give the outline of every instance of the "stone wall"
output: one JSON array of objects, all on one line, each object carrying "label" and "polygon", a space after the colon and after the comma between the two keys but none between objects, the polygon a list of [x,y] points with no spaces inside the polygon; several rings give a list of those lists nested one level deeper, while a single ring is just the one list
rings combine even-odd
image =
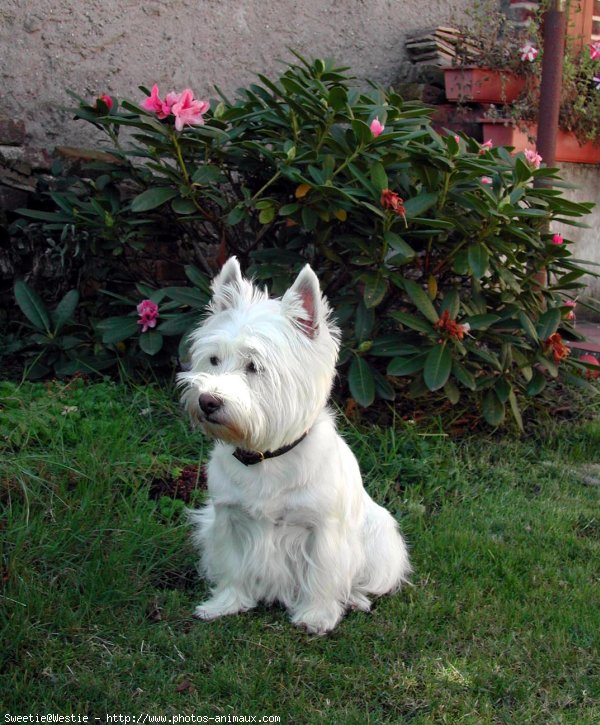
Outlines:
[{"label": "stone wall", "polygon": [[[592,261],[600,265],[600,165],[595,165],[563,163],[558,165],[561,169],[562,179],[576,187],[565,191],[565,195],[570,199],[577,202],[594,201],[596,206],[590,215],[581,220],[588,228],[573,227],[568,225],[556,225],[556,231],[576,243],[575,253],[578,258]],[[588,277],[584,279],[588,284],[588,293],[596,299],[600,301],[600,278]],[[593,268],[600,274],[600,267]],[[593,316],[587,314],[582,311],[584,316]]]},{"label": "stone wall", "polygon": [[469,0],[432,0],[412,4],[399,0],[302,0],[145,0],[139,3],[128,0],[87,0],[67,2],[56,0],[2,0],[0,7],[0,47],[4,49],[0,72],[0,115],[25,121],[30,144],[40,146],[85,144],[87,129],[71,121],[62,107],[71,103],[64,90],[68,88],[90,98],[105,93],[133,99],[142,97],[137,85],[151,86],[154,81],[163,89],[191,87],[198,96],[214,96],[214,84],[229,94],[252,81],[257,73],[276,74],[281,67],[279,60],[291,60],[290,47],[310,57],[331,57],[352,68],[358,77],[391,84],[404,57],[403,41],[407,33],[418,28],[459,22]]},{"label": "stone wall", "polygon": [[[0,7],[0,46],[4,50],[0,73],[0,209],[20,206],[35,182],[31,175],[49,169],[49,154],[56,145],[83,146],[93,144],[88,125],[75,122],[64,108],[71,103],[65,88],[91,99],[103,93],[134,99],[143,97],[137,86],[158,83],[162,90],[192,88],[198,96],[214,96],[215,83],[227,94],[252,81],[258,73],[277,74],[283,61],[293,60],[289,47],[309,57],[332,57],[351,68],[360,80],[369,78],[387,85],[415,79],[404,53],[405,35],[418,29],[460,23],[473,3],[469,0],[431,0],[412,4],[397,0],[305,0],[301,3],[291,0],[146,0],[140,4],[125,0],[87,0],[79,2],[52,0],[2,0]],[[600,201],[600,167],[564,164],[564,178],[580,188],[567,194],[571,199]],[[600,208],[587,220],[592,229],[567,228],[563,234],[578,241],[577,255],[600,263]],[[427,82],[416,85],[424,101],[438,104],[442,87]],[[526,0],[501,0],[514,18],[522,11],[524,17],[536,3]],[[600,281],[592,279],[590,290],[600,298]],[[472,132],[472,124],[461,127]]]}]

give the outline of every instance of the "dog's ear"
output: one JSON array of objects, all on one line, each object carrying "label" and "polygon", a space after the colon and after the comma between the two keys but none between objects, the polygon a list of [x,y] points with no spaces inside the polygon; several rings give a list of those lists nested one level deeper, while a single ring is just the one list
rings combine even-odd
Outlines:
[{"label": "dog's ear", "polygon": [[233,287],[239,289],[243,282],[240,266],[236,256],[232,256],[226,261],[221,270],[213,280],[211,284],[213,292],[213,304],[216,308],[222,310],[231,305]]},{"label": "dog's ear", "polygon": [[318,278],[308,263],[302,270],[291,287],[287,290],[282,299],[283,310],[300,328],[310,339],[315,338],[318,333],[322,314],[322,298]]}]

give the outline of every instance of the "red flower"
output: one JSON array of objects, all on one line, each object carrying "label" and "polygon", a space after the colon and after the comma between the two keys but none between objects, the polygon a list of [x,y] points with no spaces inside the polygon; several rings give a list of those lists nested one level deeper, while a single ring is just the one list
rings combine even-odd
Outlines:
[{"label": "red flower", "polygon": [[553,333],[548,339],[544,341],[545,352],[551,352],[554,361],[557,365],[570,354],[570,350],[564,343],[559,333]]},{"label": "red flower", "polygon": [[[102,101],[107,107],[109,111],[111,110],[113,106],[113,102],[112,97],[106,94],[99,96],[97,100],[98,101]],[[95,108],[97,109],[97,102]]]},{"label": "red flower", "polygon": [[396,193],[387,188],[382,190],[380,201],[381,206],[385,209],[392,210],[403,218],[406,223],[405,209],[403,204],[404,200]]},{"label": "red flower", "polygon": [[465,333],[469,331],[470,327],[468,323],[460,324],[450,318],[448,310],[444,310],[439,320],[433,324],[434,328],[446,333],[451,338],[463,341]]}]

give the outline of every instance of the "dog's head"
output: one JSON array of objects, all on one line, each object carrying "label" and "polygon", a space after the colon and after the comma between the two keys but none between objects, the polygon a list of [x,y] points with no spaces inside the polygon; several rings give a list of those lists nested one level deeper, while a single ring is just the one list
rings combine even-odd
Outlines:
[{"label": "dog's head", "polygon": [[213,295],[207,318],[191,336],[192,369],[177,378],[184,386],[183,401],[192,418],[209,435],[249,450],[261,451],[277,449],[296,440],[308,430],[326,403],[332,385],[339,346],[339,330],[332,321],[329,307],[320,290],[318,278],[307,264],[281,299],[271,299],[266,292],[242,277],[238,261],[232,256],[212,283]]}]

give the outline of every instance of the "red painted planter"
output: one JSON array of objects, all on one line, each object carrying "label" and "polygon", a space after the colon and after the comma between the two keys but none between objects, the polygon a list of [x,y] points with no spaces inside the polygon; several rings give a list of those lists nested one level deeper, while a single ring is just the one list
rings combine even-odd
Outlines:
[{"label": "red painted planter", "polygon": [[[518,128],[500,123],[483,122],[483,138],[486,140],[490,139],[495,146],[513,146],[516,152],[522,151],[526,148],[534,148],[535,144],[530,141],[528,136],[535,138],[537,134],[537,127],[531,124],[525,132]],[[590,142],[580,145],[573,133],[559,130],[557,138],[556,161],[562,162],[596,164],[600,164],[600,146]]]},{"label": "red painted planter", "polygon": [[468,101],[480,103],[507,103],[513,101],[525,89],[526,79],[505,70],[478,68],[444,68],[444,76],[446,97],[450,101]]}]

